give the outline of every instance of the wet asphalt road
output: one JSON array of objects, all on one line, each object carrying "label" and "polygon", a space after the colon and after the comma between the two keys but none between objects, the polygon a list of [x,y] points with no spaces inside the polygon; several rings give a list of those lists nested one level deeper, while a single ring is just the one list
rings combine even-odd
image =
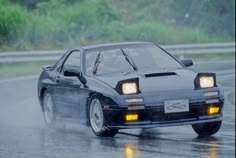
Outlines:
[{"label": "wet asphalt road", "polygon": [[42,113],[36,95],[37,78],[35,76],[26,78],[22,78],[7,80],[0,80],[0,158],[55,158],[127,158],[156,157],[161,158],[178,157],[182,158],[187,157],[216,158],[226,158],[235,157],[235,70],[234,66],[235,62],[214,62],[212,63],[201,63],[193,68],[199,70],[212,71],[217,73],[217,79],[223,86],[225,93],[226,100],[224,108],[224,118],[222,127],[218,133],[212,137],[199,139],[190,126],[170,127],[157,129],[135,130],[122,130],[113,138],[98,138],[91,132],[90,128],[77,124],[76,121],[67,121],[66,127],[61,129],[56,130],[47,128],[44,122]]}]

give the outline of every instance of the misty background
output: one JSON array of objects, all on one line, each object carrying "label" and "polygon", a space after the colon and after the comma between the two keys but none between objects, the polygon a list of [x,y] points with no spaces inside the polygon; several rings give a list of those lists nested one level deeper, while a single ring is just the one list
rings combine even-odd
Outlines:
[{"label": "misty background", "polygon": [[57,49],[73,47],[78,47],[82,45],[98,43],[138,40],[149,41],[160,44],[201,43],[222,42],[235,41],[235,0],[142,0],[134,0],[130,1],[122,0],[0,0],[0,51],[23,50],[30,50]]}]

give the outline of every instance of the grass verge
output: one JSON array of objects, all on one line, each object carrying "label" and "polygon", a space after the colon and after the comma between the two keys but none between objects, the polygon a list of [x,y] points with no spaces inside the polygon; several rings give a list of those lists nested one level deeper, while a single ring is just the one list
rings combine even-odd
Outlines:
[{"label": "grass verge", "polygon": [[39,74],[42,70],[42,65],[49,65],[55,62],[30,62],[28,63],[14,63],[4,64],[0,64],[0,79],[14,77],[22,76],[33,75]]}]

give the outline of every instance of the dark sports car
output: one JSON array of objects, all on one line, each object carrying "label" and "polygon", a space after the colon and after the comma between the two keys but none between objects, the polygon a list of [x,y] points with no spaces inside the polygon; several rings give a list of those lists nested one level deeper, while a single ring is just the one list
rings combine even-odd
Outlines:
[{"label": "dark sports car", "polygon": [[52,66],[44,66],[38,82],[38,96],[47,125],[54,125],[56,121],[66,117],[75,118],[91,127],[96,136],[113,136],[117,133],[119,129],[138,128],[149,128],[166,126],[191,125],[196,133],[200,136],[209,136],[215,134],[220,128],[222,120],[222,110],[224,102],[223,92],[221,86],[216,83],[216,77],[214,73],[198,73],[186,68],[192,65],[192,61],[187,59],[179,61],[174,58],[168,53],[160,47],[152,43],[146,42],[130,42],[126,43],[117,43],[93,45],[69,50]]}]

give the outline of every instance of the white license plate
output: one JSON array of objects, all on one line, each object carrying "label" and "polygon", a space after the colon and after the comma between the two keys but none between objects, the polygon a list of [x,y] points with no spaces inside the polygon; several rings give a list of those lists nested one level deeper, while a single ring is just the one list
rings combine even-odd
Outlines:
[{"label": "white license plate", "polygon": [[164,101],[164,111],[165,113],[169,113],[184,112],[188,112],[189,110],[189,100],[187,99],[183,99],[181,100],[174,100]]}]

